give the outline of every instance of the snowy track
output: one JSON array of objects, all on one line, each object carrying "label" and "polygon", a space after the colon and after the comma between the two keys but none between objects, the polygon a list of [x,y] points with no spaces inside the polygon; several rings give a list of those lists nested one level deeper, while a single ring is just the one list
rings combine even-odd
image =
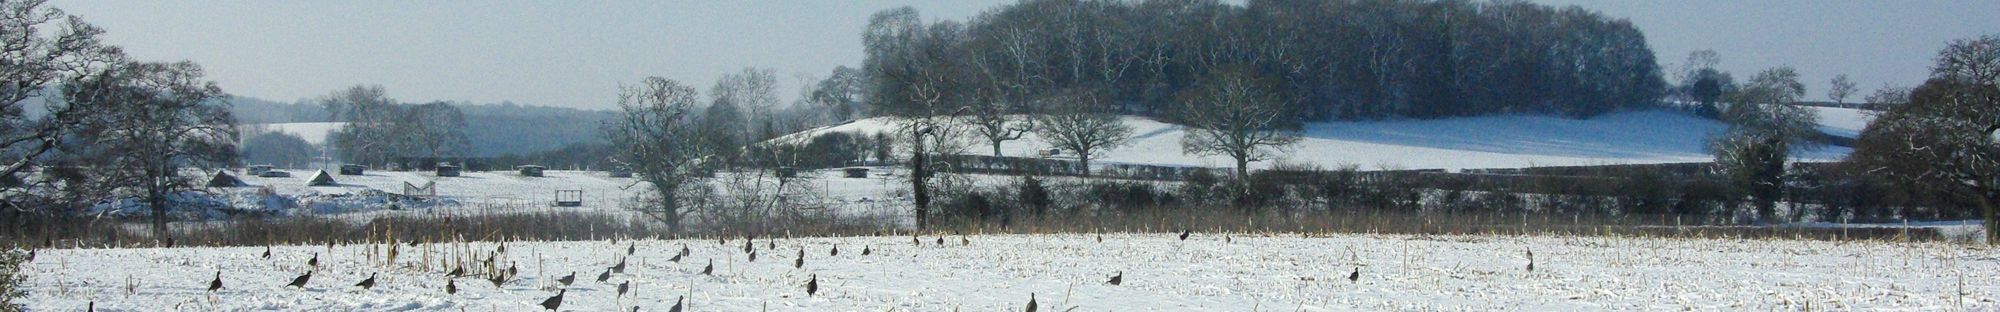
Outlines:
[{"label": "snowy track", "polygon": [[[912,246],[910,237],[871,237],[778,239],[776,251],[759,239],[757,262],[746,262],[742,240],[639,241],[628,271],[600,284],[594,278],[624,255],[628,241],[513,243],[501,262],[519,261],[521,277],[499,288],[477,277],[460,278],[458,295],[444,294],[446,265],[434,264],[446,249],[493,250],[492,243],[404,248],[395,268],[369,264],[362,246],[294,246],[277,248],[272,260],[260,259],[260,247],[216,248],[47,250],[23,270],[29,275],[27,305],[32,310],[79,310],[93,300],[100,311],[536,311],[559,276],[577,272],[562,309],[566,311],[665,310],[684,295],[692,311],[1018,311],[1033,292],[1043,311],[1237,311],[1520,310],[1799,310],[1937,310],[2000,309],[2000,250],[1953,244],[1486,236],[1399,236],[1267,237],[1197,233],[1185,243],[1167,234],[1105,235],[1099,244],[1092,235],[972,236],[964,247],[957,236],[922,238],[923,246]],[[316,251],[325,263],[305,290],[283,288]],[[222,270],[225,289],[211,297],[203,290],[216,270]],[[350,285],[377,271],[384,273],[376,288],[364,291]],[[811,273],[819,275],[820,293],[808,299],[801,287]],[[615,284],[630,280],[637,295],[615,299]],[[667,261],[685,243],[693,254],[679,264]],[[1533,248],[1537,270],[1527,273],[1525,251]],[[804,270],[791,267],[802,246],[807,254]],[[1121,270],[1124,284],[1111,286],[1104,281]],[[716,276],[697,273],[712,258]],[[1359,282],[1348,282],[1347,275],[1358,267]],[[835,243],[841,255],[828,256]]]}]

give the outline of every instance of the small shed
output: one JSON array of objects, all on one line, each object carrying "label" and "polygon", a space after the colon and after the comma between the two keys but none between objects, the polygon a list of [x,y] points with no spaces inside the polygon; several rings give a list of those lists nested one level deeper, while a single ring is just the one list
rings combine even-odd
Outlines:
[{"label": "small shed", "polygon": [[291,177],[290,173],[286,171],[276,170],[267,170],[255,174],[260,177],[271,178],[284,178]]},{"label": "small shed", "polygon": [[847,178],[867,178],[871,168],[863,167],[849,167],[843,169],[844,175]]},{"label": "small shed", "polygon": [[457,177],[461,175],[462,171],[461,166],[442,164],[435,167],[435,175],[438,177]]},{"label": "small shed", "polygon": [[246,174],[252,176],[264,176],[265,173],[271,171],[275,168],[270,165],[254,165],[247,168]]},{"label": "small shed", "polygon": [[308,186],[337,186],[338,184],[329,173],[323,170],[317,170],[308,182]]},{"label": "small shed", "polygon": [[339,175],[359,176],[364,174],[366,167],[362,165],[356,164],[344,164],[340,166],[339,171]]},{"label": "small shed", "polygon": [[207,186],[212,187],[241,187],[248,185],[240,179],[227,173],[227,171],[217,171],[207,183]]},{"label": "small shed", "polygon": [[521,176],[532,177],[544,177],[544,171],[547,169],[543,166],[535,165],[524,165],[516,167]]},{"label": "small shed", "polygon": [[582,206],[583,200],[583,190],[557,190],[556,195],[555,206],[560,207],[578,207]]},{"label": "small shed", "polygon": [[616,178],[630,178],[634,177],[633,171],[627,169],[613,169],[608,172],[609,177]]}]

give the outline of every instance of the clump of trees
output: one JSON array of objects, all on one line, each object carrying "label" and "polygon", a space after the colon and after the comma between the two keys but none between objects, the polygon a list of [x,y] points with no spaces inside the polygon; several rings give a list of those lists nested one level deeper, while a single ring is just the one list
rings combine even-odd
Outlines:
[{"label": "clump of trees", "polygon": [[235,162],[237,134],[225,93],[212,82],[204,81],[202,68],[191,62],[145,62],[128,59],[118,47],[101,42],[103,30],[59,10],[43,7],[44,1],[0,1],[0,31],[11,35],[0,37],[0,73],[0,141],[0,154],[6,157],[0,175],[14,183],[0,183],[0,193],[12,217],[22,212],[60,216],[74,214],[81,205],[112,197],[138,197],[150,207],[155,234],[162,233],[172,204],[168,195],[194,187],[194,178],[186,176],[189,168],[210,169]]},{"label": "clump of trees", "polygon": [[247,163],[260,164],[274,164],[286,166],[295,166],[304,165],[310,162],[319,155],[316,147],[297,135],[285,132],[264,132],[251,135],[245,139],[242,148],[243,161]]},{"label": "clump of trees", "polygon": [[451,104],[438,102],[416,105],[400,103],[389,97],[381,86],[363,86],[357,85],[322,97],[317,101],[337,120],[346,122],[343,128],[333,133],[327,142],[340,159],[352,163],[383,165],[394,163],[399,157],[425,157],[432,159],[467,156],[471,148],[465,131],[467,123],[464,113]]},{"label": "clump of trees", "polygon": [[[1955,41],[1938,53],[1929,80],[1907,94],[1907,103],[1893,106],[1863,130],[1850,160],[1866,168],[1872,174],[1887,176],[1901,187],[1919,193],[1938,194],[1969,205],[1963,209],[1975,212],[1983,219],[1989,244],[2000,243],[2000,217],[1996,217],[1996,206],[2000,206],[2000,142],[1994,138],[2000,131],[2000,36],[1989,35],[1977,38]],[[1887,91],[1884,98],[1897,96],[1894,91]]]},{"label": "clump of trees", "polygon": [[1164,114],[1175,111],[1178,96],[1223,71],[1238,68],[1269,78],[1274,99],[1306,120],[1400,117],[1433,118],[1511,112],[1539,112],[1586,118],[1632,106],[1655,104],[1667,87],[1642,34],[1628,22],[1574,7],[1560,9],[1524,2],[1397,1],[1251,1],[1244,6],[1213,1],[1172,1],[1030,0],[993,9],[967,21],[920,22],[913,9],[899,8],[877,14],[878,25],[867,32],[869,62],[863,71],[872,75],[875,97],[896,98],[921,89],[936,95],[933,100],[995,102],[1016,113],[1033,112],[1032,98],[1053,88],[1089,87],[1102,90],[1108,101],[1127,113]]},{"label": "clump of trees", "polygon": [[1806,92],[1795,70],[1789,67],[1778,67],[1758,73],[1745,85],[1723,96],[1727,106],[1720,118],[1730,127],[1719,136],[1711,139],[1710,147],[1719,168],[1731,183],[1751,197],[1759,222],[1775,221],[1775,206],[1786,188],[1787,162],[1794,148],[1811,148],[1817,134],[1818,114],[1797,104]]}]

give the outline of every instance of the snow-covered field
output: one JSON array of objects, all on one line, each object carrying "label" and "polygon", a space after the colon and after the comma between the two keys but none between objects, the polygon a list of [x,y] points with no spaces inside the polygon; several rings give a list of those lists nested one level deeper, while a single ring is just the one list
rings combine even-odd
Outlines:
[{"label": "snow-covered field", "polygon": [[[81,310],[92,301],[99,311],[540,311],[539,302],[557,293],[557,278],[575,272],[577,278],[562,302],[564,311],[665,311],[683,296],[690,311],[1019,311],[1032,295],[1042,311],[1119,311],[1650,310],[1989,310],[2000,308],[2000,254],[1990,247],[1931,243],[1843,242],[1627,238],[1607,237],[1341,235],[1317,237],[1197,233],[1184,242],[1168,234],[1084,235],[974,235],[962,246],[960,236],[922,237],[922,246],[912,246],[910,237],[800,238],[756,241],[759,259],[747,261],[742,240],[638,241],[627,271],[600,284],[595,277],[624,257],[629,241],[509,243],[501,264],[519,263],[519,277],[497,287],[478,277],[456,278],[457,294],[445,294],[444,252],[456,249],[479,259],[495,248],[491,243],[406,246],[394,266],[370,260],[364,246],[283,246],[269,260],[258,257],[264,248],[92,249],[45,250],[24,269],[29,310]],[[315,253],[323,262],[304,289],[284,288]],[[382,274],[372,291],[351,286],[377,272]],[[225,288],[210,295],[205,288],[218,270]],[[816,274],[820,289],[809,298],[802,286]],[[668,261],[684,245],[692,254],[678,263]],[[617,296],[616,284],[630,282],[634,294]],[[1105,280],[1122,271],[1122,285],[1108,285]],[[792,267],[801,249],[806,255],[803,269]],[[698,273],[713,260],[714,276]],[[1534,272],[1527,271],[1529,249],[1534,253]],[[1358,268],[1358,281],[1347,279]]]},{"label": "snow-covered field", "polygon": [[[1280,159],[1252,163],[1254,168],[1267,168],[1279,162],[1314,164],[1327,167],[1354,165],[1366,169],[1450,169],[1692,162],[1713,160],[1704,147],[1709,136],[1726,128],[1722,123],[1672,111],[1639,111],[1618,113],[1582,120],[1536,115],[1485,116],[1434,120],[1355,121],[1306,124],[1302,140]],[[1185,134],[1183,127],[1140,117],[1125,117],[1125,123],[1134,129],[1130,144],[1110,150],[1099,157],[1104,162],[1213,167],[1226,167],[1234,164],[1227,157],[1183,155],[1179,141]],[[891,118],[871,118],[797,134],[795,138],[833,132],[864,133],[892,131],[897,127]],[[1020,140],[1003,143],[1002,152],[1010,156],[1033,156],[1051,146],[1032,133]],[[1851,149],[1831,147],[1802,153],[1796,157],[1809,160],[1832,160],[1844,157]],[[971,154],[990,153],[990,146],[975,142],[963,152]]]}]

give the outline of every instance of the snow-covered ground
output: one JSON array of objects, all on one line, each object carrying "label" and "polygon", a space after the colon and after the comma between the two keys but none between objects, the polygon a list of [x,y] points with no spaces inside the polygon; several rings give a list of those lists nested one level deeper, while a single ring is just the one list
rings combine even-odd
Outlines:
[{"label": "snow-covered ground", "polygon": [[[1726,128],[1719,122],[1672,111],[1639,111],[1616,113],[1584,120],[1538,115],[1489,116],[1431,120],[1356,121],[1306,124],[1302,140],[1280,159],[1253,163],[1254,168],[1267,168],[1279,162],[1315,164],[1326,167],[1353,165],[1366,169],[1453,169],[1689,162],[1713,160],[1704,147],[1709,136]],[[1182,153],[1179,141],[1185,134],[1183,127],[1140,117],[1127,117],[1123,120],[1134,129],[1131,144],[1109,150],[1099,157],[1104,162],[1215,167],[1233,166],[1227,157],[1186,155]],[[797,134],[793,138],[833,132],[866,133],[893,131],[896,122],[887,118],[871,118]],[[1021,140],[1003,143],[1003,154],[1011,156],[1032,156],[1050,146],[1032,133]],[[1844,157],[1851,149],[1832,147],[1802,153],[1799,158],[1809,160],[1832,160]],[[991,147],[975,142],[963,152],[971,154],[988,154]]]},{"label": "snow-covered ground", "polygon": [[[629,241],[510,243],[499,263],[519,265],[520,277],[497,287],[478,277],[456,278],[457,295],[444,293],[447,254],[483,259],[494,247],[489,243],[402,246],[400,259],[390,266],[369,260],[365,246],[282,246],[268,260],[258,257],[264,248],[88,249],[43,250],[36,261],[25,266],[28,310],[79,311],[92,301],[99,311],[540,311],[539,302],[556,293],[558,277],[576,272],[562,305],[564,311],[665,311],[681,297],[690,311],[1019,311],[1032,295],[1042,311],[1116,311],[1651,310],[1992,310],[2000,305],[2000,251],[1984,246],[1919,243],[1624,238],[1612,237],[1343,235],[1316,237],[1197,233],[1184,242],[1166,234],[1083,235],[975,235],[963,246],[958,236],[947,236],[942,247],[929,235],[916,247],[909,236],[777,239],[775,251],[758,239],[756,262],[746,261],[742,240],[638,241],[627,271],[596,283],[597,275],[624,257]],[[283,287],[292,278],[311,269],[303,262],[317,253],[323,261],[303,290]],[[381,275],[372,291],[351,286],[378,271]],[[204,289],[219,270],[225,288],[211,295]],[[820,289],[809,298],[801,286],[816,274]],[[683,245],[693,252],[679,263],[668,261]],[[616,296],[615,284],[631,282],[632,295]],[[801,248],[806,255],[803,269],[792,267]],[[1108,285],[1106,279],[1121,272],[1123,285]],[[714,276],[698,274],[712,260]],[[1529,249],[1534,253],[1534,272],[1527,271]],[[1358,269],[1358,282],[1346,279]]]},{"label": "snow-covered ground", "polygon": [[1859,134],[1876,116],[1877,112],[1847,108],[1817,107],[1808,107],[1818,114],[1821,131],[1831,135],[1857,139]]}]

